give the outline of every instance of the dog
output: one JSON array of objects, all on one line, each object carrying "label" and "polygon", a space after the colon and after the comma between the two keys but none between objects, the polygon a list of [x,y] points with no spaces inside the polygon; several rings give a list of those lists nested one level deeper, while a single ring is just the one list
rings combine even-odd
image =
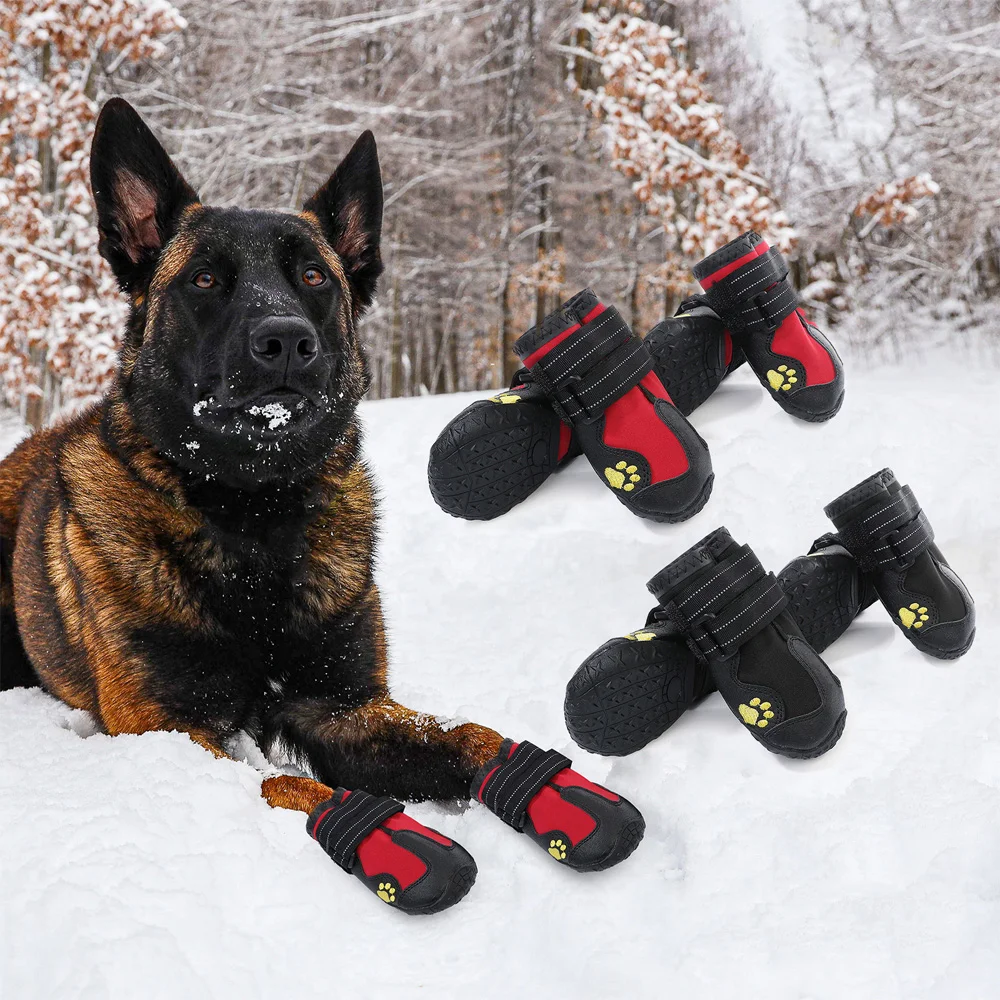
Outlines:
[{"label": "dog", "polygon": [[375,137],[366,131],[299,213],[205,207],[135,110],[122,99],[111,99],[97,120],[90,161],[101,251],[131,304],[116,373],[105,398],[72,418],[26,439],[0,464],[2,687],[38,684],[70,706],[91,712],[109,734],[178,730],[220,758],[234,735],[245,730],[269,754],[279,745],[313,777],[273,773],[262,780],[261,794],[270,805],[311,813],[334,798],[334,787],[411,800],[468,798],[477,773],[513,752],[499,733],[478,724],[446,725],[393,701],[388,690],[383,619],[372,567],[377,525],[375,493],[360,452],[356,409],[371,380],[356,330],[383,269],[380,253],[383,194]]}]

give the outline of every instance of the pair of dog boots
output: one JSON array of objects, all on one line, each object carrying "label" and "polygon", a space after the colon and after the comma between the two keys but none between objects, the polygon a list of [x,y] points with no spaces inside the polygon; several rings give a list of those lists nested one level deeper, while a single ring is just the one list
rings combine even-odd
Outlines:
[{"label": "pair of dog boots", "polygon": [[708,448],[686,418],[744,358],[714,311],[701,302],[686,303],[677,317],[662,322],[640,342],[614,308],[603,306],[589,288],[575,296],[518,340],[514,347],[526,366],[516,374],[509,391],[469,405],[442,432],[430,451],[428,477],[431,493],[440,507],[454,516],[487,520],[507,512],[574,456],[585,453],[595,470],[623,504],[638,515],[659,521],[681,521],[695,514],[708,499],[713,479]]},{"label": "pair of dog boots", "polygon": [[[484,765],[474,779],[469,792],[509,825],[528,836],[559,862],[579,871],[600,871],[628,858],[643,837],[645,824],[639,811],[626,799],[589,781],[570,768],[571,761],[555,751],[543,751],[529,742],[503,741],[498,756]],[[317,805],[307,820],[307,830],[333,860],[385,902],[408,914],[438,913],[460,901],[472,887],[478,873],[474,859],[461,845],[406,815],[402,804],[393,798],[337,788],[332,799]]]},{"label": "pair of dog boots", "polygon": [[772,752],[792,758],[812,758],[834,747],[844,728],[846,713],[841,685],[787,611],[789,600],[773,574],[767,573],[750,547],[737,544],[725,528],[718,528],[663,569],[646,585],[658,602],[648,617],[646,627],[604,644],[581,665],[568,684],[564,709],[567,727],[574,740],[585,749],[604,754],[624,755],[640,748],[667,729],[688,708],[714,689],[719,691],[733,713],[756,740]]},{"label": "pair of dog boots", "polygon": [[[933,532],[910,487],[901,486],[890,469],[883,469],[842,495],[825,508],[839,532],[817,538],[807,554],[791,560],[776,577],[788,601],[786,611],[810,647],[819,654],[840,637],[861,612],[880,599],[901,631],[917,649],[942,659],[954,659],[970,649],[976,632],[973,597],[933,542]],[[606,643],[585,660],[566,688],[565,716],[570,735],[584,748],[612,755],[631,753],[661,734],[688,709],[717,686],[707,660],[692,653],[675,618],[660,605],[651,612],[645,628]],[[770,726],[771,698],[754,705],[752,697],[745,707],[756,710]]]},{"label": "pair of dog boots", "polygon": [[826,337],[807,320],[798,306],[797,295],[788,278],[788,267],[780,252],[755,233],[750,231],[712,254],[694,268],[694,274],[703,289],[705,299],[732,334],[759,380],[787,413],[813,423],[828,420],[838,412],[844,399],[844,377],[841,359]]}]

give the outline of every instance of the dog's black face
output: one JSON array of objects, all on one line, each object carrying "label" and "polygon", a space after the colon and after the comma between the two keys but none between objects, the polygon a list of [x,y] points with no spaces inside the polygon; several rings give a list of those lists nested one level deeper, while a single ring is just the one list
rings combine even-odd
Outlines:
[{"label": "dog's black face", "polygon": [[331,178],[298,214],[203,207],[131,106],[117,99],[104,107],[95,134],[91,168],[103,253],[133,301],[133,312],[122,354],[118,381],[137,426],[165,456],[186,470],[241,488],[298,480],[319,466],[336,446],[369,383],[354,324],[372,298],[381,266],[379,249],[383,192],[373,136],[365,132]]}]

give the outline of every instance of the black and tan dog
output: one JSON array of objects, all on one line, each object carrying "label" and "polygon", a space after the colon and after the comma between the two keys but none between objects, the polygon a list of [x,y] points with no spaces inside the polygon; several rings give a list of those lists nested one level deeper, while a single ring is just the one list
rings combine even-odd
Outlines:
[{"label": "black and tan dog", "polygon": [[564,758],[471,723],[449,726],[395,703],[388,693],[382,616],[371,565],[377,516],[371,483],[361,459],[355,410],[370,381],[355,329],[381,274],[382,186],[374,137],[367,131],[299,214],[204,207],[132,107],[117,98],[105,106],[97,124],[90,163],[102,251],[132,303],[116,377],[104,400],[68,422],[30,436],[0,466],[0,544],[2,548],[2,687],[39,683],[71,706],[92,712],[110,734],[177,729],[220,757],[233,734],[247,730],[267,752],[281,745],[319,780],[278,774],[263,779],[262,794],[269,804],[309,812],[308,829],[333,858],[397,908],[428,913],[460,899],[475,879],[476,865],[460,846],[404,816],[390,795],[410,799],[476,797],[563,862],[581,870],[606,867],[629,855],[642,835],[642,818],[627,801],[575,775]]}]

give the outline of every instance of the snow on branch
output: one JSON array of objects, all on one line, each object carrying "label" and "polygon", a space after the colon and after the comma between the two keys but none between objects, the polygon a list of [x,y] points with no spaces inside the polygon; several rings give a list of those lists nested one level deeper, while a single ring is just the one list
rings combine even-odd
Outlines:
[{"label": "snow on branch", "polygon": [[659,218],[668,234],[675,236],[676,258],[668,267],[681,287],[689,282],[690,261],[700,259],[750,228],[767,234],[770,242],[787,252],[797,236],[764,180],[752,171],[747,153],[725,122],[725,109],[713,100],[706,87],[703,73],[691,64],[683,34],[645,19],[601,9],[581,15],[579,26],[590,38],[593,55],[599,60],[603,83],[587,88],[574,73],[569,75],[569,86],[604,127],[613,168],[631,180],[633,192],[650,214]]},{"label": "snow on branch", "polygon": [[185,26],[184,19],[164,0],[9,0],[0,7],[0,361],[0,400],[11,406],[25,406],[30,422],[39,423],[43,414],[29,404],[43,395],[52,402],[83,401],[100,393],[112,374],[125,311],[112,276],[97,252],[97,236],[87,177],[88,154],[97,112],[95,77],[101,64],[156,58],[164,53],[162,37]]}]

